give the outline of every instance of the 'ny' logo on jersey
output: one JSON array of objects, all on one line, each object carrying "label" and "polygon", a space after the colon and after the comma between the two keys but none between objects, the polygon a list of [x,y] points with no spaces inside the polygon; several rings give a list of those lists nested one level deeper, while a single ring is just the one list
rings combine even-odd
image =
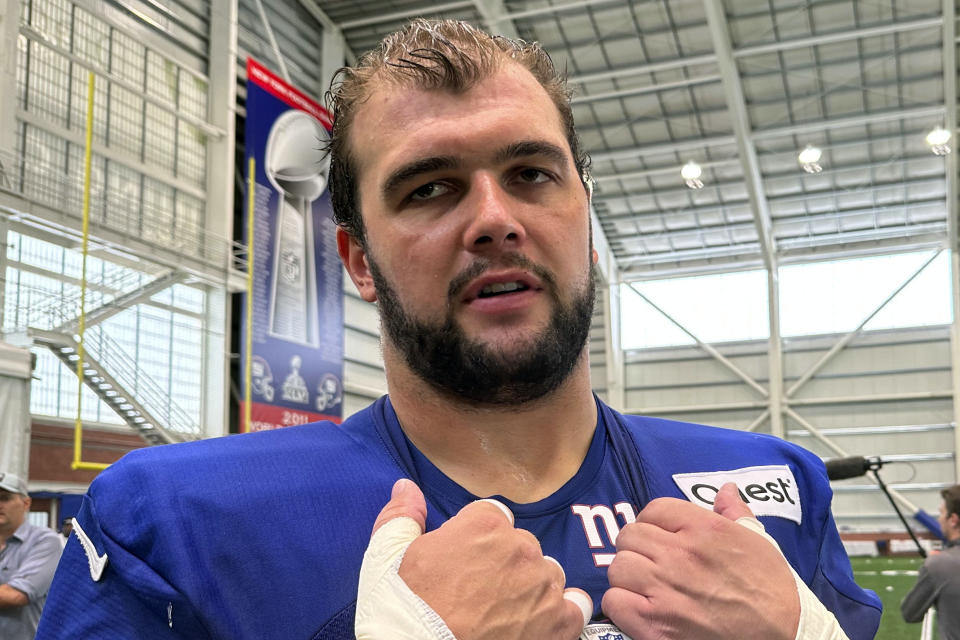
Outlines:
[{"label": "'ny' logo on jersey", "polygon": [[[636,521],[636,514],[632,505],[626,502],[621,502],[614,505],[612,509],[606,505],[571,505],[571,511],[580,518],[588,544],[591,549],[615,549],[616,540],[622,526]],[[615,553],[611,552],[593,552],[593,559],[597,567],[609,566],[613,560]],[[618,520],[617,515],[622,516],[623,524]]]}]

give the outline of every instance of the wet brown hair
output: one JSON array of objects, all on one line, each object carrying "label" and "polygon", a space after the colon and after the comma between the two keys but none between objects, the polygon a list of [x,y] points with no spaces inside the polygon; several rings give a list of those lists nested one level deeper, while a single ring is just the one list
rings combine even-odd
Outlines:
[{"label": "wet brown hair", "polygon": [[955,485],[941,491],[941,496],[945,503],[947,517],[951,514],[956,514],[960,517],[960,485]]},{"label": "wet brown hair", "polygon": [[329,181],[335,222],[364,245],[364,227],[359,205],[357,166],[349,145],[350,132],[357,109],[366,101],[376,87],[390,82],[397,86],[462,93],[493,74],[506,62],[512,61],[527,69],[545,90],[557,108],[578,173],[586,182],[590,160],[582,148],[575,130],[569,92],[564,75],[558,72],[549,55],[538,43],[528,43],[522,40],[490,35],[463,21],[416,19],[402,29],[384,38],[378,47],[361,56],[354,66],[341,68],[335,75],[326,99],[335,119],[329,147],[331,158]]}]

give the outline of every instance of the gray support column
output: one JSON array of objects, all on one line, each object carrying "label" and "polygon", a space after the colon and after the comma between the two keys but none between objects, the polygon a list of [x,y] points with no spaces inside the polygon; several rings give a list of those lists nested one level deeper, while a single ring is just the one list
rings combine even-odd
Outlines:
[{"label": "gray support column", "polygon": [[336,72],[343,66],[346,59],[347,46],[341,31],[335,27],[331,28],[324,25],[321,47],[321,90],[327,91]]},{"label": "gray support column", "polygon": [[[214,240],[227,245],[233,236],[235,127],[236,114],[237,40],[238,0],[212,0],[210,25],[208,121],[226,133],[223,137],[209,139],[207,153],[207,199],[205,228]],[[229,297],[223,288],[208,287],[205,314],[204,351],[204,384],[202,422],[204,434],[209,437],[228,433],[229,409],[229,352],[227,338],[230,326],[230,310]],[[231,251],[226,251],[224,258],[223,271],[229,272],[232,259]]]},{"label": "gray support column", "polygon": [[625,407],[624,361],[621,337],[621,327],[620,320],[621,316],[620,285],[618,279],[606,283],[602,297],[604,306],[605,367],[607,395],[607,404],[619,411],[623,411]]},{"label": "gray support column", "polygon": [[771,428],[771,434],[780,438],[785,438],[785,431],[783,421],[783,374],[782,343],[780,327],[779,282],[778,268],[774,266],[767,271],[768,279],[769,335],[768,350],[769,392],[769,408]]},{"label": "gray support column", "polygon": [[0,217],[0,274],[3,274],[3,280],[0,280],[0,327],[3,327],[6,320],[5,314],[6,272],[8,260],[7,255],[9,224],[8,218],[5,216]]},{"label": "gray support column", "polygon": [[943,55],[945,118],[944,126],[952,135],[953,152],[945,155],[946,195],[946,208],[948,223],[948,235],[950,255],[953,322],[951,336],[952,385],[953,396],[955,481],[960,481],[960,230],[960,212],[958,206],[957,94],[956,13],[955,0],[943,0]]},{"label": "gray support column", "polygon": [[0,0],[0,161],[5,171],[9,171],[15,145],[16,121],[16,103],[17,45],[21,6],[19,0]]}]

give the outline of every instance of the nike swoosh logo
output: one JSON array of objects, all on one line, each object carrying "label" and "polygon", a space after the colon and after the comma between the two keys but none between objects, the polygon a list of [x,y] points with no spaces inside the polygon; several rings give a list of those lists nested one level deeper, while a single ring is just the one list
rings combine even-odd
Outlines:
[{"label": "nike swoosh logo", "polygon": [[74,524],[73,531],[76,535],[83,548],[87,558],[91,577],[95,582],[101,579],[108,560],[106,553],[99,555],[93,543],[88,536],[83,530],[78,520],[74,518]]}]

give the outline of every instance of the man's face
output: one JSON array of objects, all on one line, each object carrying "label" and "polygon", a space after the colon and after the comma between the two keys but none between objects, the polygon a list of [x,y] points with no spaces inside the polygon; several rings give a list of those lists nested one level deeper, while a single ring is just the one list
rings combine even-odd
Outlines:
[{"label": "man's face", "polygon": [[5,490],[0,490],[0,530],[5,530],[12,531],[19,527],[24,521],[30,505],[30,498],[22,495],[9,492]]},{"label": "man's face", "polygon": [[377,88],[355,116],[350,141],[357,167],[360,204],[366,230],[365,247],[341,233],[338,242],[350,273],[364,299],[379,301],[386,334],[412,370],[439,389],[481,404],[516,403],[539,397],[562,382],[582,355],[593,303],[588,203],[555,106],[534,78],[517,64],[505,63],[504,68],[463,94],[386,86]]},{"label": "man's face", "polygon": [[946,501],[941,501],[939,509],[938,522],[944,535],[948,540],[952,540],[960,536],[960,527],[957,523],[960,517],[953,514],[948,514],[946,505]]}]

